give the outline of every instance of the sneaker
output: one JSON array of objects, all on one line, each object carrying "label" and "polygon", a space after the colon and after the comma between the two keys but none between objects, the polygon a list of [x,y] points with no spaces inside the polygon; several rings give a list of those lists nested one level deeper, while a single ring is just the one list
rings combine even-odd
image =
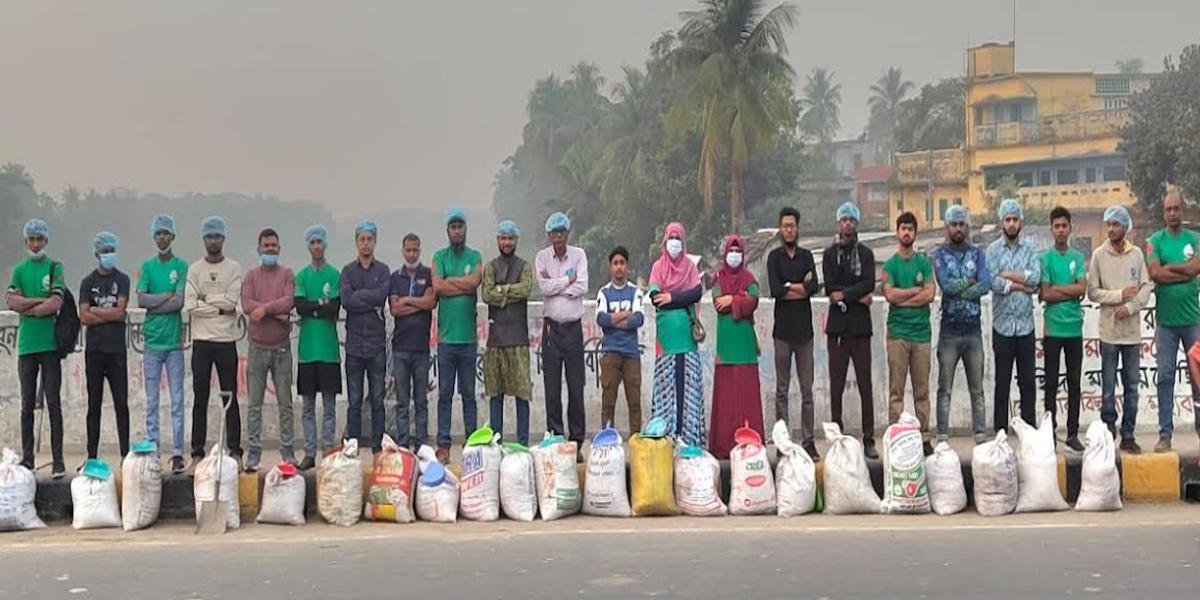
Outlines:
[{"label": "sneaker", "polygon": [[35,471],[35,463],[31,460],[22,460],[19,465],[31,471]]},{"label": "sneaker", "polygon": [[182,456],[173,456],[171,462],[171,470],[172,474],[177,475],[183,474],[186,469],[184,460]]},{"label": "sneaker", "polygon": [[1067,439],[1065,444],[1067,448],[1077,453],[1081,453],[1084,451],[1084,447],[1077,436],[1072,436]]},{"label": "sneaker", "polygon": [[1142,453],[1142,448],[1138,445],[1136,441],[1132,439],[1122,440],[1119,446],[1120,451],[1132,454],[1137,455]]},{"label": "sneaker", "polygon": [[66,474],[66,469],[65,464],[59,462],[55,462],[52,468],[51,478],[55,480],[62,479]]},{"label": "sneaker", "polygon": [[989,441],[989,437],[987,433],[975,433],[974,438],[976,445],[985,443]]},{"label": "sneaker", "polygon": [[934,447],[930,441],[923,441],[923,452],[926,457],[931,456],[934,452]]},{"label": "sneaker", "polygon": [[581,449],[577,449],[576,460],[577,464],[583,464],[584,462],[584,458]]},{"label": "sneaker", "polygon": [[446,465],[449,463],[450,451],[449,447],[443,446],[439,446],[436,451],[436,458],[441,464]]},{"label": "sneaker", "polygon": [[299,464],[297,468],[300,471],[307,471],[313,469],[315,466],[315,460],[313,456],[306,456]]},{"label": "sneaker", "polygon": [[1170,452],[1172,448],[1172,443],[1171,437],[1167,436],[1161,436],[1158,442],[1155,447],[1154,451],[1157,453],[1163,453]]},{"label": "sneaker", "polygon": [[872,459],[878,459],[879,455],[876,450],[875,445],[873,441],[864,442],[864,454],[867,458]]},{"label": "sneaker", "polygon": [[805,450],[813,461],[813,462],[817,462],[820,460],[820,456],[814,443],[808,443],[803,446]]},{"label": "sneaker", "polygon": [[259,468],[258,464],[253,464],[247,463],[244,467],[243,471],[246,473],[256,473]]}]

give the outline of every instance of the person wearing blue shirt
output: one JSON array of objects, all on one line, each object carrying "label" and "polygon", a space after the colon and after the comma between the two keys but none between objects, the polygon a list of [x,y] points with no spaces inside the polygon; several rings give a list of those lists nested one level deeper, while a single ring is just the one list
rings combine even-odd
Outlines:
[{"label": "person wearing blue shirt", "polygon": [[606,426],[614,420],[617,388],[623,384],[628,410],[630,435],[641,430],[641,368],[638,330],[644,324],[643,295],[642,290],[627,281],[628,250],[620,245],[610,252],[609,259],[611,282],[603,286],[597,294],[597,322],[604,334],[601,344],[602,426]]},{"label": "person wearing blue shirt", "polygon": [[939,384],[937,396],[937,425],[939,442],[949,439],[949,406],[955,374],[959,362],[963,362],[972,408],[972,427],[977,444],[986,441],[986,418],[982,387],[984,354],[981,330],[981,298],[989,292],[991,281],[984,252],[969,242],[969,213],[960,205],[950,206],[945,215],[947,242],[934,250],[931,255],[934,265],[935,276],[942,293],[940,330],[937,350],[939,369]]},{"label": "person wearing blue shirt", "polygon": [[1010,390],[1015,362],[1020,396],[1020,410],[1022,419],[1036,428],[1036,385],[1035,381],[1036,345],[1034,332],[1033,297],[1040,285],[1040,259],[1036,246],[1020,236],[1023,224],[1023,210],[1016,200],[1009,198],[1002,201],[999,208],[1002,236],[989,245],[986,256],[987,267],[991,275],[993,338],[993,348],[995,363],[994,428],[997,432],[1009,426]]}]

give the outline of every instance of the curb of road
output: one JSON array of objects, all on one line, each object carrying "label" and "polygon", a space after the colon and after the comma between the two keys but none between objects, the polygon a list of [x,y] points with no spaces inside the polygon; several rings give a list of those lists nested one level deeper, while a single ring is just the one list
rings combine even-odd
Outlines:
[{"label": "curb of road", "polygon": [[[1118,455],[1117,464],[1122,483],[1122,497],[1128,503],[1162,503],[1186,500],[1200,502],[1200,465],[1196,454],[1179,454],[1172,452],[1162,454]],[[69,479],[55,480],[39,478],[35,502],[39,516],[46,521],[70,520],[74,514]],[[164,476],[160,519],[194,519],[195,511],[192,475],[168,475]],[[242,520],[251,521],[257,516],[266,471],[252,474],[239,474],[239,508]],[[1082,456],[1058,454],[1058,474],[1060,490],[1068,502],[1073,503],[1078,496],[1081,482]],[[306,513],[311,517],[316,515],[317,484],[314,470],[303,474],[306,480]],[[873,485],[877,493],[883,496],[883,469],[881,460],[867,460]],[[970,461],[968,456],[961,466],[969,504],[973,505],[973,480]],[[731,477],[729,461],[721,461],[722,498],[728,501]],[[364,497],[370,486],[372,472],[363,471]],[[822,486],[824,461],[817,463],[817,483]],[[586,474],[585,465],[578,465],[581,486]],[[460,469],[455,465],[449,469],[457,475]],[[120,491],[120,470],[116,471]]]}]

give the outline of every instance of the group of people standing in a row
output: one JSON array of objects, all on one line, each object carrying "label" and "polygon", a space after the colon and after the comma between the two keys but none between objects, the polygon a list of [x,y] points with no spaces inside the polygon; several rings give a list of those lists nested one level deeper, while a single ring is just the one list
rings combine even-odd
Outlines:
[{"label": "group of people standing in a row", "polygon": [[[371,406],[370,447],[381,448],[388,346],[385,310],[395,319],[390,342],[397,395],[397,443],[412,446],[428,443],[428,395],[433,311],[437,309],[437,456],[449,460],[453,392],[460,393],[465,434],[476,429],[477,301],[488,306],[484,378],[492,428],[503,433],[505,396],[515,397],[517,442],[528,444],[532,393],[527,305],[536,283],[543,301],[541,342],[547,430],[582,444],[585,436],[583,302],[589,288],[588,256],[570,243],[570,220],[562,212],[551,215],[544,226],[549,242],[530,263],[516,254],[521,232],[511,220],[499,224],[497,257],[485,265],[479,252],[466,245],[467,215],[456,208],[445,215],[449,245],[436,252],[429,267],[421,263],[421,240],[413,233],[403,238],[404,265],[394,272],[374,255],[378,228],[367,220],[355,227],[356,260],[339,270],[325,262],[327,229],[315,224],[303,233],[311,262],[296,273],[280,264],[281,238],[270,228],[258,232],[258,265],[246,272],[223,253],[228,224],[219,216],[208,217],[200,229],[206,256],[189,265],[174,254],[175,222],[168,214],[155,216],[150,230],[157,252],[141,264],[135,287],[117,265],[117,237],[105,231],[94,236],[96,267],[79,286],[78,311],[86,333],[87,452],[97,455],[104,381],[113,395],[121,455],[129,451],[129,421],[125,331],[131,286],[145,315],[146,435],[159,444],[159,396],[165,371],[170,398],[173,473],[184,472],[184,319],[191,325],[193,375],[192,458],[204,457],[212,372],[231,402],[227,411],[228,451],[241,459],[241,419],[237,400],[238,310],[248,321],[250,351],[245,365],[249,399],[247,472],[261,465],[262,407],[269,377],[279,403],[281,458],[296,463],[292,387],[301,395],[304,454],[300,469],[313,468],[318,450],[335,446],[335,399],[342,392],[343,364],[336,323],[345,312],[346,437],[360,438],[364,400]],[[1021,234],[1024,213],[1016,200],[1004,199],[999,208],[1002,236],[985,251],[969,242],[969,213],[957,204],[945,212],[946,241],[927,257],[915,250],[917,219],[909,212],[896,219],[898,250],[882,267],[882,293],[888,304],[889,420],[898,420],[909,380],[923,432],[929,432],[932,303],[941,288],[937,435],[948,438],[950,399],[958,363],[965,367],[976,442],[986,440],[980,298],[991,293],[995,368],[994,429],[1007,427],[1014,364],[1023,420],[1036,421],[1034,301],[1044,302],[1044,407],[1056,420],[1061,356],[1065,356],[1068,396],[1067,447],[1082,450],[1078,437],[1083,342],[1081,301],[1085,296],[1099,305],[1104,423],[1117,435],[1115,389],[1118,372],[1125,386],[1120,448],[1134,453],[1141,349],[1140,313],[1157,290],[1159,452],[1171,449],[1176,348],[1194,348],[1193,378],[1200,377],[1200,235],[1182,228],[1182,198],[1173,192],[1164,199],[1165,229],[1150,237],[1147,255],[1127,240],[1132,218],[1121,205],[1104,212],[1109,242],[1096,249],[1089,264],[1070,244],[1071,214],[1060,206],[1050,212],[1054,246],[1041,253]],[[704,292],[698,268],[687,253],[684,226],[674,222],[665,227],[661,255],[653,264],[646,291],[628,281],[629,252],[619,245],[608,254],[610,280],[597,294],[596,320],[601,329],[601,423],[614,421],[617,392],[624,387],[631,431],[641,429],[641,351],[637,330],[645,323],[645,298],[657,309],[651,408],[671,434],[725,458],[734,444],[734,431],[745,424],[764,433],[758,364],[761,348],[753,324],[761,288],[744,263],[744,241],[728,235],[710,293],[717,317],[711,427],[706,427],[703,366],[697,349],[707,336],[697,311]],[[859,209],[848,202],[837,209],[838,238],[824,253],[820,275],[811,252],[799,246],[799,212],[789,207],[779,212],[779,245],[767,258],[768,293],[774,300],[775,417],[787,420],[793,363],[799,380],[801,443],[815,459],[812,299],[823,292],[830,304],[826,322],[831,420],[841,425],[843,397],[850,364],[857,374],[865,454],[875,458],[870,308],[876,289],[875,254],[858,239]],[[5,303],[20,316],[18,344],[24,464],[33,468],[33,417],[40,375],[51,425],[52,476],[62,477],[61,353],[56,346],[55,319],[67,296],[63,267],[45,254],[51,234],[45,222],[33,218],[23,229],[28,258],[14,268]],[[300,318],[297,357],[291,355],[292,312]],[[562,398],[565,378],[567,403],[564,428]],[[318,431],[318,395],[324,407]]]}]

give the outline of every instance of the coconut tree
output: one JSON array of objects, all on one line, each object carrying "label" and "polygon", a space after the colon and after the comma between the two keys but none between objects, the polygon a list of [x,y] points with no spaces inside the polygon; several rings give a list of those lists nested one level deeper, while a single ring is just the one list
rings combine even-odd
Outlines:
[{"label": "coconut tree", "polygon": [[890,147],[903,110],[902,104],[915,87],[911,81],[905,79],[901,67],[889,67],[871,87],[868,105],[870,117],[869,132],[872,138],[885,142]]},{"label": "coconut tree", "polygon": [[833,82],[834,72],[824,67],[817,67],[808,75],[801,101],[804,111],[799,123],[802,132],[816,139],[822,144],[830,142],[840,129],[841,86]]}]

